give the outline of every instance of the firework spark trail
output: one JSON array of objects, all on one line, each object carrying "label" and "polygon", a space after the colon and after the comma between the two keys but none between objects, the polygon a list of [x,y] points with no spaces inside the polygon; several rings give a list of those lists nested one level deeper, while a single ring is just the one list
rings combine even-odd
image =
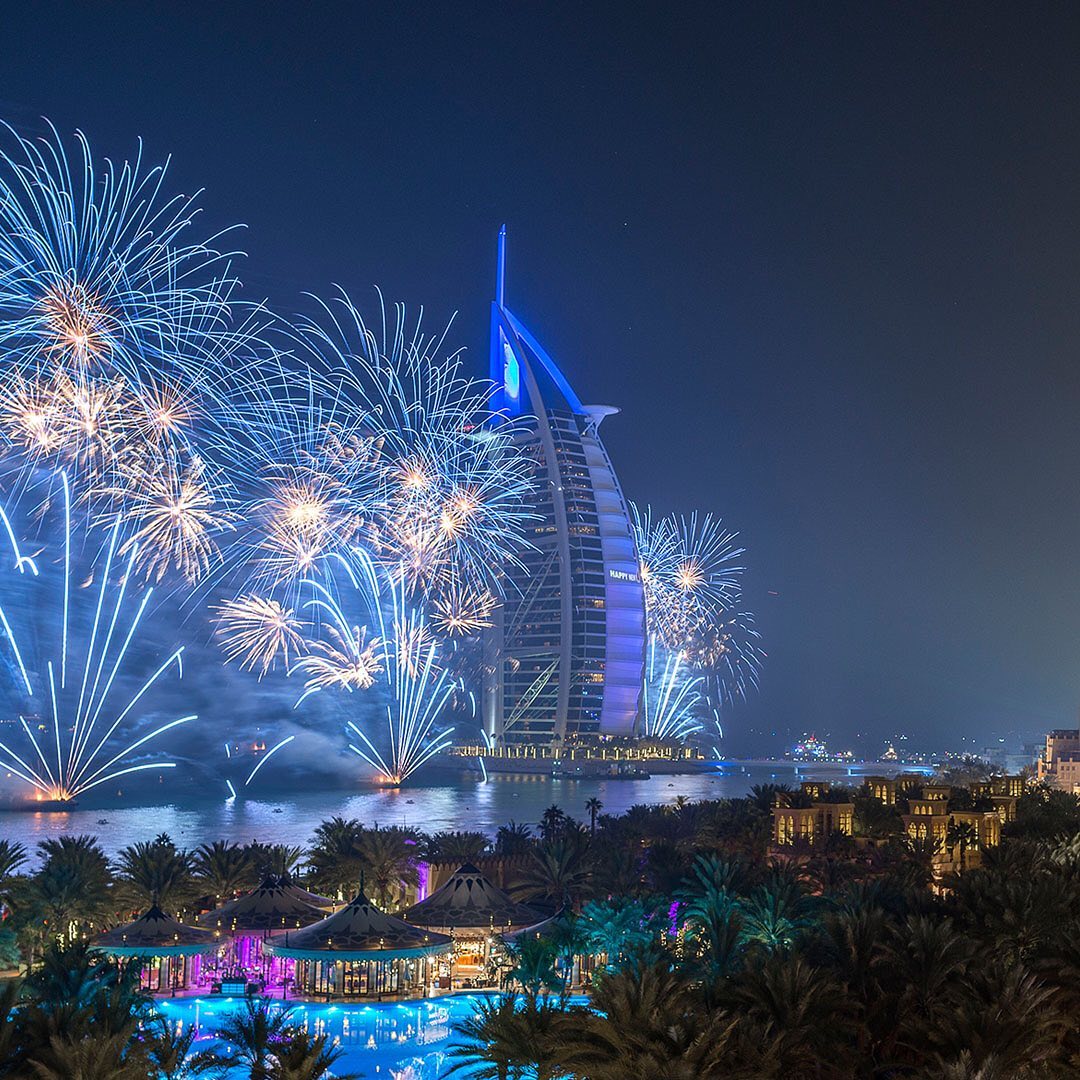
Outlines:
[{"label": "firework spark trail", "polygon": [[439,336],[424,336],[419,320],[410,328],[401,304],[389,329],[384,306],[381,336],[369,329],[354,304],[342,293],[333,304],[320,302],[320,320],[301,320],[294,335],[327,389],[329,410],[358,420],[356,430],[366,433],[372,453],[365,463],[379,487],[364,509],[363,542],[375,558],[408,583],[410,593],[428,596],[452,584],[476,590],[499,590],[497,568],[518,563],[518,553],[528,546],[524,527],[533,520],[531,464],[516,441],[518,428],[490,411],[491,384],[466,378],[459,355],[440,356],[448,327]]},{"label": "firework spark trail", "polygon": [[726,529],[718,518],[708,515],[654,517],[650,509],[632,506],[633,524],[646,603],[646,619],[650,638],[656,638],[663,647],[679,654],[683,665],[705,676],[704,690],[711,699],[726,705],[744,697],[749,689],[756,686],[763,656],[752,614],[741,609],[742,548],[736,545],[736,534]]},{"label": "firework spark trail", "polygon": [[[117,554],[119,525],[113,526],[105,546],[104,565],[94,569],[102,575],[74,707],[70,699],[75,689],[68,690],[66,674],[68,666],[72,527],[70,490],[66,476],[61,476],[64,522],[64,597],[59,692],[56,684],[54,659],[45,661],[55,747],[55,769],[23,716],[19,723],[34,753],[29,760],[6,743],[0,742],[0,765],[51,800],[68,801],[91,788],[137,771],[176,767],[174,762],[160,761],[129,765],[124,763],[134,752],[167,731],[198,718],[192,715],[172,720],[122,746],[110,756],[106,747],[137,704],[173,665],[182,676],[182,647],[175,650],[139,688],[95,740],[95,732],[153,591],[147,588],[117,650],[112,651],[137,552],[131,549],[118,587],[111,584],[113,562]],[[28,700],[36,696],[24,656],[6,613],[0,607],[0,623],[4,629],[7,645],[16,660]],[[4,522],[19,574],[29,567],[36,578],[36,564],[22,553],[6,512]],[[116,590],[110,613],[106,603],[111,587]]]},{"label": "firework spark trail", "polygon": [[390,783],[399,786],[435,755],[449,747],[453,727],[438,732],[434,728],[454,689],[453,680],[435,666],[438,647],[434,642],[417,650],[409,644],[422,637],[419,624],[422,616],[414,610],[397,625],[393,644],[387,654],[387,671],[392,701],[386,706],[389,747],[388,759],[380,752],[366,733],[351,720],[347,725],[363,742],[365,750],[350,742],[349,748],[379,772]]},{"label": "firework spark trail", "polygon": [[[348,746],[390,784],[400,785],[436,754],[448,748],[453,728],[440,729],[436,726],[454,691],[456,682],[437,663],[439,646],[428,633],[423,611],[410,605],[404,585],[399,581],[388,589],[393,609],[388,621],[382,611],[383,594],[364,597],[380,634],[371,642],[365,642],[366,629],[352,626],[332,593],[318,583],[311,585],[316,595],[306,606],[320,609],[326,618],[325,629],[342,647],[325,647],[315,666],[309,657],[296,666],[311,675],[296,706],[312,694],[330,686],[364,689],[374,685],[376,675],[383,674],[390,701],[386,705],[387,754],[383,754],[365,731],[350,719],[347,725],[363,744]],[[378,581],[365,576],[365,582]]]},{"label": "firework spark trail", "polygon": [[[697,688],[705,681],[701,676],[688,676],[683,667],[681,655],[664,649],[653,635],[649,641],[649,654],[647,671],[642,690],[642,732],[646,737],[662,740],[683,741],[703,728],[695,714],[695,710],[702,700]],[[658,654],[664,654],[661,667],[658,663]]]},{"label": "firework spark trail", "polygon": [[72,156],[54,127],[44,140],[27,140],[0,122],[0,353],[4,358],[0,388],[0,440],[7,445],[0,466],[7,489],[19,497],[46,475],[62,470],[105,528],[130,511],[140,518],[137,539],[127,538],[139,551],[138,569],[161,583],[173,568],[189,587],[220,562],[216,539],[233,526],[230,477],[200,452],[199,443],[222,427],[235,427],[235,370],[246,370],[269,317],[261,305],[238,300],[230,263],[236,253],[223,253],[215,247],[228,230],[211,237],[196,237],[197,196],[166,196],[167,162],[154,168],[144,165],[141,143],[134,161],[96,163],[86,138],[77,132]]},{"label": "firework spark trail", "polygon": [[241,669],[252,670],[259,669],[260,678],[272,670],[280,656],[288,672],[290,665],[290,654],[302,654],[308,649],[303,633],[306,624],[297,618],[293,610],[285,608],[275,600],[249,594],[225,602],[216,609],[218,618],[217,636],[221,639],[227,661],[239,660]]},{"label": "firework spark trail", "polygon": [[229,304],[235,281],[228,275],[231,256],[212,247],[224,233],[205,240],[190,240],[197,196],[165,198],[164,186],[168,165],[144,169],[141,142],[134,161],[97,169],[86,137],[76,132],[77,156],[71,160],[55,127],[49,140],[28,140],[1,123],[0,134],[11,144],[0,152],[0,340],[8,362],[19,367],[82,370],[101,363],[133,375],[147,363],[168,365],[197,364],[217,354],[219,334],[230,321]]}]

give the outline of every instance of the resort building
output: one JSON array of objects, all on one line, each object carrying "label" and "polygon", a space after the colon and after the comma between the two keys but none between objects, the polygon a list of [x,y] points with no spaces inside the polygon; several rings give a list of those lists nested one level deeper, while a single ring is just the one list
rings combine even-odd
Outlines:
[{"label": "resort building", "polygon": [[140,965],[140,988],[160,994],[185,990],[199,981],[201,968],[207,956],[217,951],[219,944],[217,936],[210,930],[187,926],[164,913],[159,906],[154,905],[134,921],[96,936],[91,946],[93,950],[118,961],[123,966],[136,960]]},{"label": "resort building", "polygon": [[902,815],[906,834],[913,840],[934,844],[933,864],[935,873],[968,869],[981,863],[983,850],[1000,845],[1002,820],[998,810],[950,810],[947,798],[936,797],[908,800],[908,813]]},{"label": "resort building", "polygon": [[440,990],[492,985],[494,972],[491,966],[492,950],[500,935],[535,924],[540,916],[532,908],[512,900],[508,894],[494,885],[473,864],[464,864],[428,897],[401,913],[400,918],[413,925],[450,936],[454,944],[453,951],[440,959],[440,968],[447,967],[437,975]]},{"label": "resort building", "polygon": [[812,846],[823,842],[831,835],[853,836],[854,816],[854,803],[832,803],[815,801],[812,805],[805,807],[796,807],[777,805],[773,807],[772,840],[775,847]]},{"label": "resort building", "polygon": [[870,796],[878,800],[887,806],[895,806],[897,799],[898,786],[896,779],[880,776],[867,776],[865,786]]},{"label": "resort building", "polygon": [[1052,731],[1047,734],[1043,751],[1037,763],[1037,779],[1059,789],[1074,793],[1080,792],[1080,729],[1060,729]]},{"label": "resort building", "polygon": [[947,784],[931,784],[927,783],[922,785],[922,798],[926,800],[948,800],[952,793],[952,787]]},{"label": "resort building", "polygon": [[1024,794],[1027,786],[1027,780],[1022,774],[993,776],[988,780],[972,785],[972,793],[991,797],[1004,796],[1018,798]]},{"label": "resort building", "polygon": [[598,431],[602,421],[619,410],[610,407],[583,405],[550,355],[505,302],[506,227],[499,235],[497,290],[491,310],[490,373],[496,386],[495,407],[511,418],[522,418],[520,441],[533,462],[538,517],[527,536],[533,547],[521,555],[521,565],[506,568],[505,599],[485,637],[485,680],[482,713],[485,734],[494,744],[561,745],[635,733],[645,657],[645,614],[643,589],[627,505]]},{"label": "resort building", "polygon": [[453,949],[451,936],[426,930],[383,913],[361,891],[345,908],[307,927],[270,938],[263,943],[264,954],[294,961],[294,987],[300,995],[348,998],[424,997],[432,980],[432,961]]},{"label": "resort building", "polygon": [[948,805],[947,800],[937,799],[909,799],[908,804],[908,813],[902,815],[906,834],[914,840],[934,842],[944,846],[949,824]]}]

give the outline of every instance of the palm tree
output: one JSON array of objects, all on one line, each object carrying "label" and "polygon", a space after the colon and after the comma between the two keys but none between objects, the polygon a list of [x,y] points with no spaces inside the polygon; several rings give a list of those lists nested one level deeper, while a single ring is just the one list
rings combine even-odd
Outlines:
[{"label": "palm tree", "polygon": [[37,848],[43,864],[31,882],[28,900],[36,915],[35,922],[40,936],[74,940],[84,925],[100,921],[108,908],[112,879],[107,858],[93,836],[62,836],[39,841]]},{"label": "palm tree", "polygon": [[532,849],[533,841],[532,833],[530,827],[523,823],[517,823],[511,820],[497,830],[494,848],[497,855],[505,857],[511,857],[523,854]]},{"label": "palm tree", "polygon": [[681,914],[686,933],[686,941],[691,958],[696,954],[696,964],[710,1004],[715,1004],[715,995],[721,983],[733,970],[739,957],[743,934],[743,924],[737,900],[724,889],[709,881],[701,888],[694,891],[684,903]]},{"label": "palm tree", "polygon": [[27,852],[23,844],[5,839],[0,839],[0,885],[13,875],[16,870],[27,861]]},{"label": "palm tree", "polygon": [[[117,1006],[117,1022],[125,1026],[132,1018],[139,1019],[149,1009],[149,1000],[138,990],[139,972],[136,964],[121,968],[113,961],[93,951],[87,942],[81,940],[60,946],[54,945],[45,950],[38,965],[25,980],[23,986],[24,997],[46,1013],[55,1013],[67,1008],[83,1009],[111,1003]],[[111,1023],[111,1015],[106,1011],[100,1018]]]},{"label": "palm tree", "polygon": [[809,905],[796,886],[789,883],[774,882],[754,889],[749,900],[742,904],[744,940],[772,952],[789,949],[805,929],[810,926]]},{"label": "palm tree", "polygon": [[0,1077],[16,1076],[24,1063],[23,1054],[24,1049],[20,1021],[26,1012],[25,1005],[20,1009],[19,999],[22,989],[21,983],[16,979],[10,979],[0,984]]},{"label": "palm tree", "polygon": [[597,818],[603,807],[603,805],[599,798],[595,797],[590,797],[585,804],[585,808],[590,816],[590,837],[594,839],[595,835]]},{"label": "palm tree", "polygon": [[593,891],[600,896],[618,897],[634,895],[641,888],[643,874],[641,849],[626,843],[614,842],[594,845],[590,853]]},{"label": "palm tree", "polygon": [[117,876],[125,897],[129,898],[133,906],[143,908],[155,903],[165,907],[180,908],[191,895],[193,882],[192,859],[189,852],[178,850],[168,836],[160,836],[151,842],[138,842],[120,850],[117,862]]},{"label": "palm tree", "polygon": [[462,864],[476,862],[486,854],[490,843],[485,833],[473,831],[438,832],[429,838],[427,846],[427,856],[429,861]]},{"label": "palm tree", "polygon": [[695,858],[683,888],[683,897],[688,898],[711,891],[734,892],[740,891],[746,884],[748,873],[745,863],[736,857],[725,859],[714,853],[702,853]]},{"label": "palm tree", "polygon": [[974,954],[973,942],[959,934],[950,918],[937,920],[927,915],[911,915],[894,930],[889,947],[888,961],[899,986],[896,1005],[899,1022],[896,1040],[915,1060],[919,1060],[926,1047],[926,1032],[953,1009],[956,991],[965,982]]},{"label": "palm tree", "polygon": [[255,877],[249,853],[241,845],[221,840],[199,846],[194,855],[193,871],[197,879],[217,900],[230,900],[241,890],[255,884]]},{"label": "palm tree", "polygon": [[966,869],[966,856],[968,849],[978,844],[978,831],[969,820],[953,821],[948,828],[946,839],[946,843],[951,854],[955,848],[959,847],[959,864],[961,872]]},{"label": "palm tree", "polygon": [[672,896],[685,878],[687,870],[687,860],[680,845],[669,840],[662,839],[648,845],[644,867],[646,879],[653,893],[662,896]]},{"label": "palm tree", "polygon": [[419,879],[416,863],[416,843],[411,834],[396,827],[376,828],[361,831],[356,848],[364,875],[365,887],[378,906],[386,908],[400,899],[408,887],[417,887]]},{"label": "palm tree", "polygon": [[192,1048],[200,1030],[192,1024],[184,1031],[180,1031],[162,1017],[156,1017],[140,1034],[140,1045],[156,1080],[187,1080],[219,1070],[217,1063],[204,1054],[192,1054]]},{"label": "palm tree", "polygon": [[560,808],[554,804],[543,812],[540,823],[540,832],[542,840],[551,840],[565,827],[567,820],[567,814]]},{"label": "palm tree", "polygon": [[748,800],[760,810],[765,813],[770,813],[774,806],[778,795],[785,797],[791,795],[792,789],[788,785],[766,783],[752,785]]},{"label": "palm tree", "polygon": [[136,1052],[130,1052],[131,1038],[129,1034],[94,1034],[52,1035],[46,1046],[42,1046],[29,1061],[31,1071],[28,1075],[39,1080],[147,1080],[148,1073],[145,1064]]},{"label": "palm tree", "polygon": [[616,972],[603,974],[594,986],[593,1001],[595,1010],[570,1009],[556,1030],[555,1062],[573,1076],[586,1076],[591,1080],[622,1080],[661,1077],[665,1080],[694,1080],[698,1077],[730,1074],[711,1070],[715,1047],[711,1034],[711,1020],[686,979],[674,970],[669,960],[645,956],[636,958]]},{"label": "palm tree", "polygon": [[569,914],[564,914],[555,918],[544,928],[543,939],[554,954],[558,962],[557,967],[562,980],[561,994],[569,992],[573,979],[575,958],[587,956],[588,946],[585,935],[582,931],[581,920]]},{"label": "palm tree", "polygon": [[258,843],[252,843],[245,850],[254,868],[256,878],[260,880],[269,875],[276,877],[292,876],[304,859],[304,849],[299,846],[280,844],[265,845]]},{"label": "palm tree", "polygon": [[[21,1077],[29,1075],[53,1076],[126,1077],[133,1075],[145,1080],[147,1074],[137,1039],[139,1023],[149,1018],[149,999],[138,991],[139,970],[136,964],[121,970],[116,964],[92,953],[84,941],[72,945],[47,949],[38,968],[23,982],[22,997],[14,1014],[16,1052],[10,1075]],[[130,1071],[137,1062],[141,1071]]]},{"label": "palm tree", "polygon": [[532,859],[523,869],[520,881],[515,889],[525,898],[545,901],[557,907],[570,906],[583,895],[589,885],[590,873],[585,848],[577,838],[570,834],[545,843],[532,851]]},{"label": "palm tree", "polygon": [[565,981],[560,977],[555,964],[557,954],[553,943],[544,937],[526,936],[504,947],[507,963],[504,977],[506,982],[520,986],[528,998],[535,998],[544,991],[565,991]]},{"label": "palm tree", "polygon": [[275,1048],[268,1076],[270,1080],[321,1080],[332,1077],[336,1080],[359,1080],[360,1074],[331,1072],[332,1067],[345,1052],[344,1048],[333,1044],[327,1034],[311,1036],[302,1028],[295,1028],[287,1040]]},{"label": "palm tree", "polygon": [[212,1067],[223,1071],[233,1069],[247,1069],[249,1080],[274,1080],[271,1068],[274,1056],[290,1042],[298,1030],[292,1023],[292,1007],[274,1007],[267,1001],[246,999],[244,1009],[228,1015],[217,1030],[218,1041],[228,1046],[225,1052],[209,1052],[202,1058]]},{"label": "palm tree", "polygon": [[939,1013],[932,1024],[925,1027],[924,1036],[939,1063],[956,1065],[966,1056],[975,1075],[979,1071],[1003,1078],[1052,1075],[1053,1053],[1062,1035],[1075,1029],[1075,1015],[1070,1012],[1057,1013],[1052,1006],[1051,992],[1020,964],[996,961],[980,967],[974,977],[966,979],[958,988],[961,992],[950,1008]]},{"label": "palm tree", "polygon": [[589,953],[595,956],[604,956],[609,969],[617,967],[630,953],[640,953],[656,941],[658,927],[655,912],[648,910],[641,901],[628,900],[615,902],[590,901],[584,904],[578,921],[580,931]]},{"label": "palm tree", "polygon": [[314,843],[309,850],[308,861],[313,870],[314,883],[320,888],[339,894],[354,887],[359,878],[362,861],[358,848],[360,837],[365,828],[357,819],[346,819],[336,816],[320,824],[315,831]]},{"label": "palm tree", "polygon": [[521,999],[510,994],[501,997],[478,1000],[472,1015],[455,1025],[456,1040],[447,1055],[453,1062],[446,1071],[446,1077],[465,1069],[474,1080],[551,1080],[569,1074],[554,1061],[557,1033],[566,1013],[549,1000],[532,997]]},{"label": "palm tree", "polygon": [[802,957],[778,953],[768,957],[762,965],[747,970],[732,991],[732,1004],[764,1053],[775,1064],[777,1076],[823,1076],[844,1077],[867,1074],[853,1062],[851,1007],[842,987],[826,969],[812,966]]}]

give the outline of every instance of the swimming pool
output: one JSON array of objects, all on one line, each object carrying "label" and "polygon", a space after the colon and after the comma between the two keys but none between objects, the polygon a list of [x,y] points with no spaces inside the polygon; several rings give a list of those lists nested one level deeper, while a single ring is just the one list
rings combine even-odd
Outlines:
[{"label": "swimming pool", "polygon": [[[465,994],[405,1003],[325,1005],[297,1003],[292,1014],[294,1022],[315,1034],[326,1034],[346,1050],[335,1066],[337,1072],[360,1072],[369,1080],[439,1080],[451,1063],[446,1054],[454,1044],[452,1025],[471,1014],[478,995]],[[156,1003],[162,1015],[185,1030],[192,1024],[200,1031],[193,1049],[212,1049],[218,1024],[228,1013],[245,1007],[242,998],[197,998],[193,999],[162,999]],[[467,1077],[468,1071],[463,1070],[453,1075]]]}]

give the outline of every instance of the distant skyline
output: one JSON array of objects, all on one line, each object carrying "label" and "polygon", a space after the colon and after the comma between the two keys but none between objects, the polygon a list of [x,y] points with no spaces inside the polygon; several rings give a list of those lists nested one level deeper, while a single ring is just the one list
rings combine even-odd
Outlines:
[{"label": "distant skyline", "polygon": [[193,10],[90,5],[11,8],[0,23],[0,117],[27,133],[47,115],[65,135],[83,128],[98,155],[131,156],[141,135],[150,161],[173,154],[169,190],[202,188],[207,223],[248,225],[232,242],[249,253],[238,269],[249,293],[287,311],[340,283],[373,314],[376,285],[437,328],[459,311],[448,339],[483,376],[497,229],[509,226],[508,301],[543,339],[583,400],[620,406],[603,433],[628,498],[662,510],[713,511],[741,533],[751,571],[749,595],[768,653],[760,694],[726,718],[730,750],[781,749],[789,736],[810,730],[857,750],[903,731],[931,748],[985,745],[992,736],[1074,725],[1080,700],[1080,568],[1076,567],[1080,316],[1080,107],[1075,70],[1080,14],[1065,6],[954,8],[886,5],[598,7],[231,5]]}]

